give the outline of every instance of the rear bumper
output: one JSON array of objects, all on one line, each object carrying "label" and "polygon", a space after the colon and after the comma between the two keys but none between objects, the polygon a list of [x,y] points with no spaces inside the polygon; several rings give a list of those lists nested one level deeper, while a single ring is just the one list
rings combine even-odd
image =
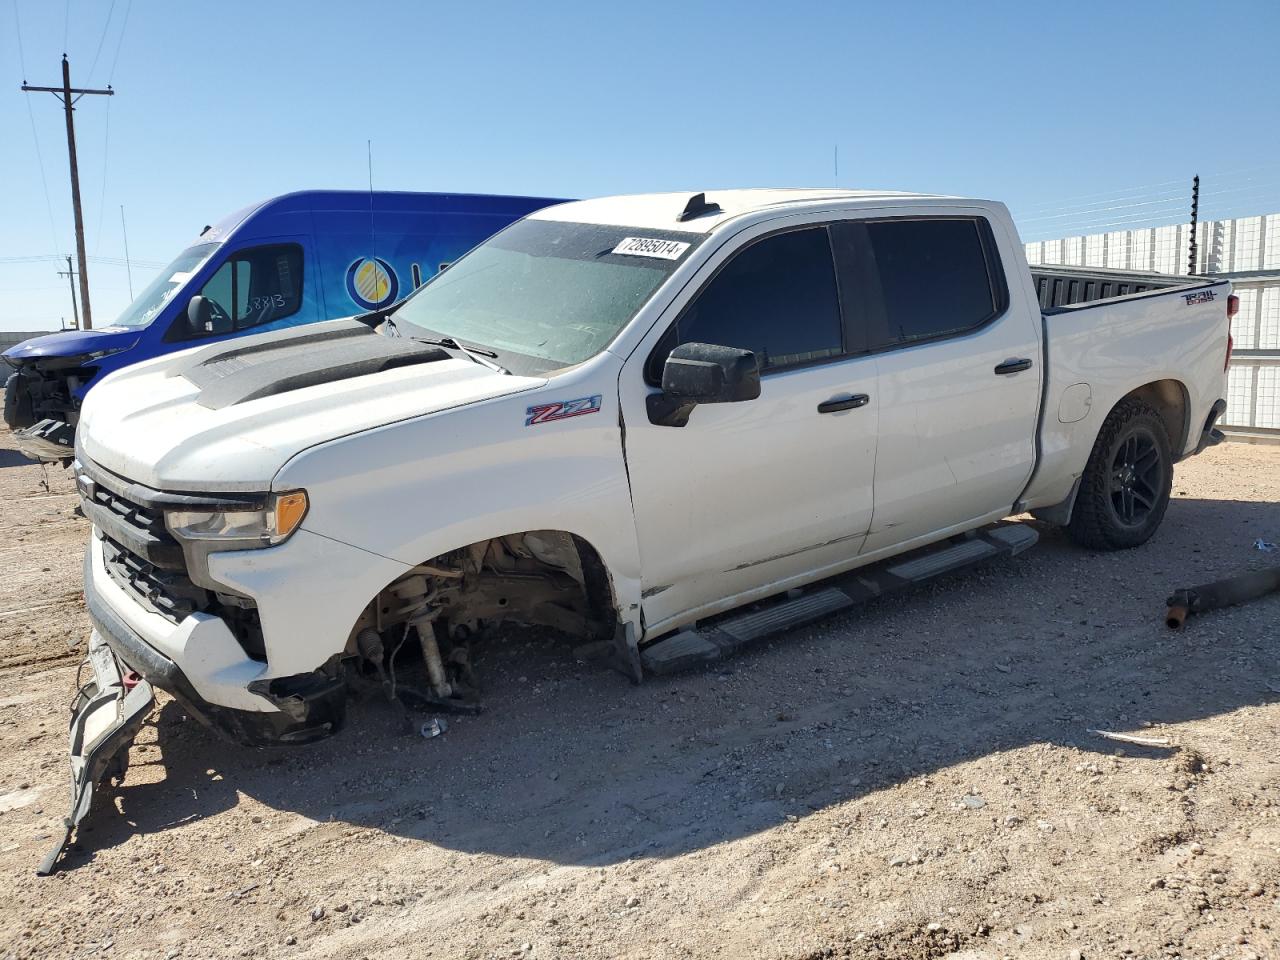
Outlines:
[{"label": "rear bumper", "polygon": [[[306,689],[303,697],[290,688],[289,678],[258,682],[266,665],[246,657],[228,627],[216,617],[194,614],[175,626],[158,615],[143,611],[108,575],[102,565],[101,542],[93,536],[86,556],[84,581],[86,605],[93,628],[121,661],[155,687],[168,692],[193,716],[232,741],[249,746],[296,744],[321,739],[339,730],[345,717],[346,688],[342,682],[306,674],[292,687]],[[166,632],[151,643],[121,613],[122,609],[160,622]],[[190,678],[167,652],[157,648],[160,640],[168,649],[181,651],[201,672]],[[282,696],[272,696],[271,689],[281,689]]]},{"label": "rear bumper", "polygon": [[1225,413],[1227,405],[1226,400],[1220,398],[1214,404],[1204,424],[1200,437],[1192,455],[1198,454],[1208,447],[1221,443],[1225,438],[1225,434],[1216,427],[1216,423]]}]

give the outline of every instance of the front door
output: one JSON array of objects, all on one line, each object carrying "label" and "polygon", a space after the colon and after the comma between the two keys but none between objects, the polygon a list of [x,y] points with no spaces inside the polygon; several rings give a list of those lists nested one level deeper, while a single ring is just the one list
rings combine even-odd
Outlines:
[{"label": "front door", "polygon": [[[876,360],[865,353],[865,332],[849,324],[833,260],[830,227],[819,223],[766,234],[710,261],[690,295],[672,305],[674,320],[661,322],[652,340],[631,356],[620,379],[627,459],[642,566],[642,603],[648,636],[744,602],[746,595],[786,589],[787,581],[856,557],[871,520],[877,424]],[[762,368],[761,394],[756,400],[695,407],[685,427],[658,426],[649,421],[644,400],[660,381],[662,363],[676,344],[702,342],[753,350]]]}]

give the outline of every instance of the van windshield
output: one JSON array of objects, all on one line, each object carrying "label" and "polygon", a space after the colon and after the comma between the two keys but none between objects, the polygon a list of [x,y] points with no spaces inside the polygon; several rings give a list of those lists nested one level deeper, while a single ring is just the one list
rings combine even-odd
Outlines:
[{"label": "van windshield", "polygon": [[501,363],[519,373],[539,373],[581,362],[602,351],[702,238],[701,234],[531,219],[517,222],[471,251],[410,296],[392,317],[396,331],[405,336],[451,337],[467,345],[490,348],[502,357]]},{"label": "van windshield", "polygon": [[218,246],[217,242],[192,245],[176,257],[111,325],[117,327],[141,328],[147,326]]}]

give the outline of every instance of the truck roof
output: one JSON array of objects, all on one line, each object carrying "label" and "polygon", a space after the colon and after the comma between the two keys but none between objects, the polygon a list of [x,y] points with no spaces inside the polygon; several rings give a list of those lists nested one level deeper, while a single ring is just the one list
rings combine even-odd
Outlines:
[{"label": "truck roof", "polygon": [[[564,203],[529,214],[530,218],[600,224],[609,224],[700,233],[708,233],[726,221],[745,215],[833,201],[854,201],[872,204],[886,200],[919,199],[945,199],[939,195],[877,190],[858,190],[831,188],[752,188],[742,189],[707,190],[703,193],[675,192],[612,196]],[[681,215],[692,203],[692,216],[682,220]],[[705,206],[696,206],[698,196],[704,197]]]}]

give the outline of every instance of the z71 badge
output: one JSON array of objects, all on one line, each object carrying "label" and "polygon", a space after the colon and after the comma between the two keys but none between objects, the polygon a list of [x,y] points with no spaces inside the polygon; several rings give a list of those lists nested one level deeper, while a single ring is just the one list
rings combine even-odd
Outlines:
[{"label": "z71 badge", "polygon": [[1183,294],[1187,305],[1192,305],[1214,301],[1216,294],[1214,290],[1204,290]]},{"label": "z71 badge", "polygon": [[529,426],[599,412],[601,408],[602,394],[573,400],[545,403],[527,408],[525,426]]}]

